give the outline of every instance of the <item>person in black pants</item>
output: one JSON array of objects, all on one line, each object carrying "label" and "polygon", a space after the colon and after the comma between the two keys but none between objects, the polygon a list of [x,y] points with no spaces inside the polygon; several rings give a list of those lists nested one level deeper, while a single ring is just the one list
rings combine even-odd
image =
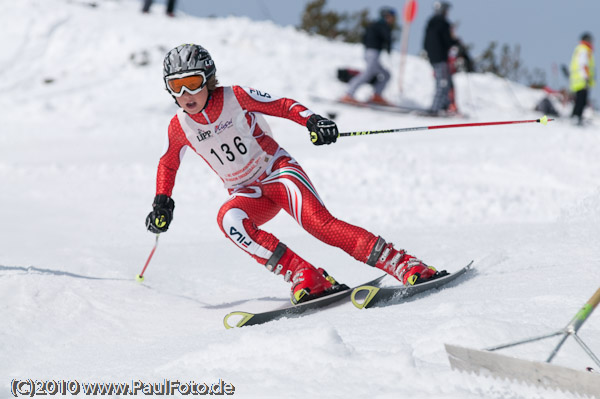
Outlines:
[{"label": "person in black pants", "polygon": [[[168,0],[166,11],[166,14],[171,17],[174,17],[174,11],[176,0]],[[153,1],[154,0],[144,0],[144,3],[142,11],[144,13],[148,13],[152,5]]]},{"label": "person in black pants", "polygon": [[450,96],[453,88],[449,62],[449,51],[453,45],[459,44],[457,40],[453,38],[451,31],[451,26],[447,19],[447,14],[451,4],[444,2],[436,2],[434,6],[435,13],[428,21],[425,32],[424,47],[430,62],[433,68],[436,82],[436,90],[430,112],[436,115],[442,111],[448,111],[452,103]]},{"label": "person in black pants", "polygon": [[589,89],[595,85],[595,68],[593,52],[593,39],[591,34],[587,32],[581,36],[581,41],[576,47],[573,53],[570,69],[570,87],[575,97],[574,107],[571,116],[577,118],[577,125],[583,125],[583,112],[588,101]]}]

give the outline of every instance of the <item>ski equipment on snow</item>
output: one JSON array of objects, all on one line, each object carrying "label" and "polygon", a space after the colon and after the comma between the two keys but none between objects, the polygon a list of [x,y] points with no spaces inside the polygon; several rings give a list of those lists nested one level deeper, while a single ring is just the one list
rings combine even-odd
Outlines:
[{"label": "ski equipment on snow", "polygon": [[355,288],[351,295],[352,304],[360,309],[381,306],[387,304],[396,304],[402,302],[406,299],[415,295],[435,288],[439,288],[463,275],[472,267],[473,260],[468,265],[456,272],[448,274],[444,276],[414,285],[407,286],[379,287],[368,284]]},{"label": "ski equipment on snow", "polygon": [[140,283],[144,281],[144,276],[143,276],[148,265],[153,256],[158,244],[158,241],[160,234],[156,234],[155,242],[152,250],[145,264],[141,273],[136,276],[136,281]]},{"label": "ski equipment on snow", "polygon": [[577,393],[582,396],[586,395],[600,397],[600,374],[585,371],[581,371],[549,363],[526,360],[484,350],[477,350],[454,345],[444,344],[452,369],[465,371],[489,376],[505,378],[532,383],[540,387],[565,390]]},{"label": "ski equipment on snow", "polygon": [[[573,336],[576,341],[595,363],[600,367],[600,361],[577,334],[578,331],[593,311],[600,301],[600,287],[564,329],[548,334],[481,350],[460,347],[446,344],[446,349],[451,366],[455,369],[478,373],[482,371],[488,372],[497,377],[513,379],[535,384],[545,387],[562,389],[585,395],[595,395],[600,398],[600,374],[580,371],[550,364],[552,360],[569,336]],[[558,335],[564,336],[551,353],[545,363],[525,360],[499,354],[492,351],[546,339]]]},{"label": "ski equipment on snow", "polygon": [[[297,317],[307,313],[325,308],[330,305],[340,302],[344,299],[349,297],[352,292],[353,288],[351,288],[305,302],[295,306],[287,306],[283,308],[273,310],[260,313],[253,313],[241,311],[235,311],[226,315],[223,320],[225,328],[230,329],[235,327],[239,327],[262,324],[282,318],[287,317]],[[388,274],[385,274],[365,284],[371,286],[375,286]],[[229,325],[229,318],[240,315],[241,319],[234,325]]]},{"label": "ski equipment on snow", "polygon": [[294,305],[343,290],[348,288],[345,284],[340,284],[322,268],[318,269],[294,252],[281,242],[279,242],[274,250],[272,255],[267,261],[265,265],[268,271],[275,273],[273,274],[283,276],[285,282],[292,282],[291,295],[291,301]]},{"label": "ski equipment on snow", "polygon": [[404,249],[396,249],[392,243],[386,243],[382,237],[379,237],[375,246],[367,261],[367,264],[379,268],[392,276],[405,285],[413,285],[424,282],[428,280],[441,277],[448,274],[446,271],[439,272],[433,267],[427,265],[420,260],[413,256],[408,254]]},{"label": "ski equipment on snow", "polygon": [[322,268],[315,269],[315,267],[307,263],[295,270],[292,280],[292,291],[291,300],[292,304],[296,305],[341,291],[345,290],[349,288],[344,284],[340,284]]}]

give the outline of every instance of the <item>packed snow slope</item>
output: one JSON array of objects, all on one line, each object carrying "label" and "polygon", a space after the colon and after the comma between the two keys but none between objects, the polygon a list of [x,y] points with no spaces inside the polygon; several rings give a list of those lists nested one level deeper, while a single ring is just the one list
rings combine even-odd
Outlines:
[{"label": "packed snow slope", "polygon": [[[154,197],[155,172],[169,121],[177,109],[162,83],[162,60],[167,50],[187,41],[204,45],[215,58],[220,83],[246,85],[271,94],[294,98],[322,115],[334,114],[341,131],[351,131],[484,121],[536,119],[542,116],[531,110],[544,94],[488,75],[455,75],[459,108],[470,118],[438,119],[373,111],[311,100],[312,96],[335,98],[343,94],[344,85],[335,79],[338,66],[363,67],[361,46],[330,41],[270,23],[237,18],[164,17],[161,4],[149,15],[141,15],[139,1],[100,1],[94,8],[81,1],[24,0],[0,3],[0,109],[0,343],[0,398],[9,398],[12,379],[76,380],[80,382],[161,382],[165,379],[213,383],[221,379],[234,385],[236,398],[372,397],[377,398],[563,398],[568,394],[451,371],[443,346],[446,342],[479,349],[557,330],[565,325],[598,287],[600,280],[600,135],[593,115],[585,128],[574,127],[566,117],[550,123],[452,129],[340,139],[335,145],[314,147],[305,128],[290,121],[267,117],[277,140],[304,166],[332,214],[386,238],[438,268],[454,271],[473,259],[476,270],[459,284],[433,294],[420,296],[400,305],[359,311],[349,303],[308,316],[235,330],[225,330],[221,320],[229,311],[272,309],[288,302],[289,285],[257,264],[223,236],[215,222],[217,210],[228,196],[217,176],[192,152],[187,152],[174,190],[175,216],[171,229],[162,236],[143,283],[134,282],[154,244],[154,236],[145,230],[144,221]],[[283,213],[263,226],[304,257],[348,285],[357,285],[380,274],[337,249],[318,242]],[[412,56],[408,58],[402,102],[428,107],[434,91],[431,66],[425,61]],[[554,362],[580,370],[593,364],[579,346],[570,339]],[[548,340],[505,352],[527,359],[544,360],[557,342]],[[579,332],[581,337],[596,354],[600,353],[600,315],[594,313]],[[397,101],[399,53],[382,56],[394,76],[384,95]],[[371,93],[367,86],[357,94],[364,99]]]}]

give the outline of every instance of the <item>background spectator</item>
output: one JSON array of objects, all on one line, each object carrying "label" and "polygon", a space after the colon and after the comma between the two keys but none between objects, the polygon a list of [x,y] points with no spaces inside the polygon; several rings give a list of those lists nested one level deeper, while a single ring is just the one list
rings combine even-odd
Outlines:
[{"label": "background spectator", "polygon": [[424,47],[430,62],[433,67],[436,84],[433,102],[430,110],[432,114],[437,114],[441,111],[445,111],[456,112],[456,107],[451,105],[453,102],[450,97],[453,89],[453,85],[450,71],[449,58],[449,52],[451,47],[459,43],[452,35],[451,30],[451,26],[447,19],[447,14],[451,5],[447,2],[436,2],[434,6],[434,14],[429,20],[426,26],[424,42]]},{"label": "background spectator", "polygon": [[[176,0],[168,0],[166,10],[166,14],[171,17],[174,17],[174,10],[176,2]],[[153,2],[153,0],[144,0],[144,3],[142,11],[143,13],[147,13],[149,12]]]},{"label": "background spectator", "polygon": [[341,100],[342,102],[353,103],[359,102],[353,97],[360,85],[370,82],[376,76],[376,81],[374,85],[375,92],[369,102],[382,105],[390,105],[385,99],[383,99],[382,94],[390,78],[390,73],[381,64],[379,59],[382,50],[390,52],[393,39],[392,32],[396,19],[396,10],[390,7],[383,7],[380,11],[380,18],[367,26],[363,39],[363,43],[365,46],[365,51],[364,55],[367,65],[366,69],[351,80],[346,94]]},{"label": "background spectator", "polygon": [[588,89],[594,87],[595,83],[595,66],[593,54],[593,49],[592,45],[593,41],[591,34],[586,32],[581,37],[581,41],[575,48],[572,58],[570,68],[570,87],[575,96],[575,101],[572,113],[572,117],[577,117],[577,124],[582,126],[583,122],[582,115],[588,100]]}]

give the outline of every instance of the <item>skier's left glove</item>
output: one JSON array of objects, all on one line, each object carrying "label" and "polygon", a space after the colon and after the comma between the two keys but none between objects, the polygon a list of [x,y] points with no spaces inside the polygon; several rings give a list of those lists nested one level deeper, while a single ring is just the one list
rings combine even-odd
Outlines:
[{"label": "skier's left glove", "polygon": [[310,133],[310,137],[313,144],[318,145],[328,144],[335,143],[338,137],[339,133],[336,123],[334,121],[324,118],[319,115],[313,114],[308,120],[306,126]]},{"label": "skier's left glove", "polygon": [[155,196],[153,204],[153,211],[149,213],[146,219],[146,228],[153,233],[159,234],[167,231],[170,224],[173,218],[173,212],[175,205],[174,201],[169,196],[162,194],[160,194]]}]

